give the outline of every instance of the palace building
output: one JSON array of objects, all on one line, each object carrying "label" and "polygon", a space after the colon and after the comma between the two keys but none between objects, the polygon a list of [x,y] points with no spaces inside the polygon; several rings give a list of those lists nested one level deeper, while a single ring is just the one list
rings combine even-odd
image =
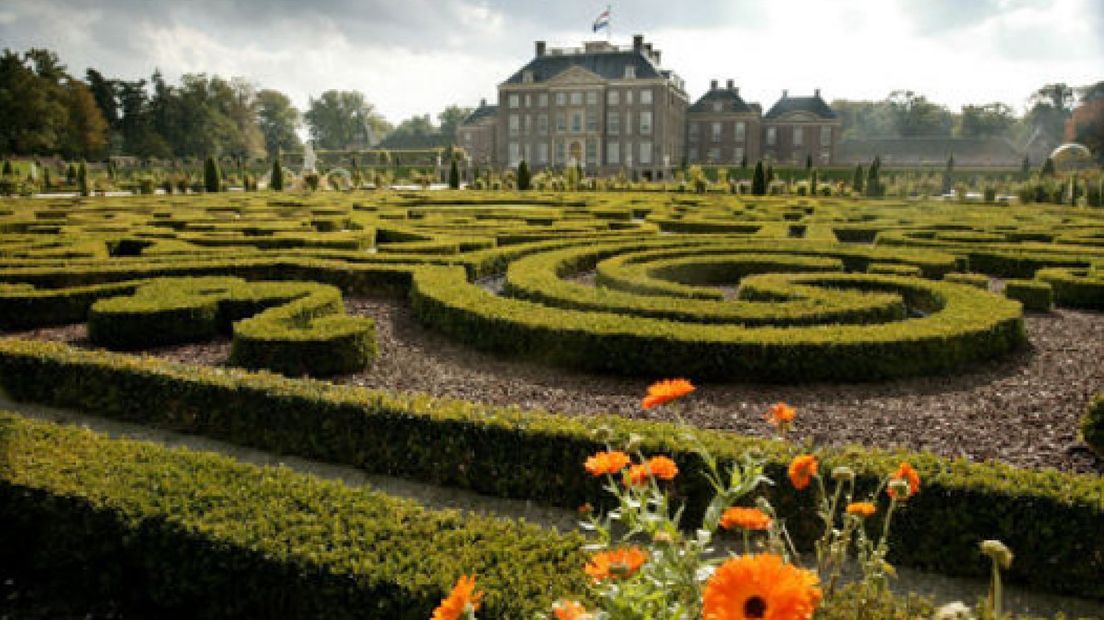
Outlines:
[{"label": "palace building", "polygon": [[485,101],[459,126],[455,142],[467,152],[473,165],[515,168],[524,159],[533,170],[579,165],[589,174],[612,175],[622,170],[645,179],[663,180],[684,164],[737,165],[764,159],[785,163],[804,163],[809,155],[818,166],[832,165],[836,160],[836,146],[840,137],[840,120],[816,90],[812,97],[789,97],[786,91],[764,116],[760,104],[744,102],[731,79],[722,89],[714,79],[708,92],[691,105],[682,78],[661,66],[661,52],[636,34],[631,47],[617,46],[604,41],[585,42],[582,48],[549,48],[544,41],[536,41],[534,58],[498,86],[498,105],[488,105]]}]

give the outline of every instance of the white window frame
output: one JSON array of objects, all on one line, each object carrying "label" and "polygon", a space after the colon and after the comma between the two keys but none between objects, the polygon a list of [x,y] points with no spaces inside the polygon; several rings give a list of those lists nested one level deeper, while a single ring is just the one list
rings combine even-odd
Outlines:
[{"label": "white window frame", "polygon": [[648,165],[652,164],[652,151],[653,143],[650,141],[641,141],[639,144],[639,156],[640,154],[639,163],[642,165]]},{"label": "white window frame", "polygon": [[804,146],[804,127],[798,126],[793,128],[793,146],[796,147]]},{"label": "white window frame", "polygon": [[620,164],[620,143],[616,140],[609,140],[606,145],[606,160],[608,164],[615,165]]},{"label": "white window frame", "polygon": [[518,108],[520,104],[520,96],[517,94],[508,94],[508,107],[512,109]]},{"label": "white window frame", "polygon": [[653,130],[653,116],[651,110],[641,110],[639,113],[640,135],[651,135]]},{"label": "white window frame", "polygon": [[619,105],[620,102],[619,91],[615,89],[612,89],[607,92],[607,105],[612,106]]},{"label": "white window frame", "polygon": [[777,142],[777,127],[768,127],[766,130],[766,144],[769,146],[775,146]]},{"label": "white window frame", "polygon": [[735,124],[735,128],[734,141],[743,143],[746,139],[746,123],[743,121],[737,121]]},{"label": "white window frame", "polygon": [[647,88],[641,89],[639,101],[641,105],[652,105],[653,101],[653,92],[651,88]]}]

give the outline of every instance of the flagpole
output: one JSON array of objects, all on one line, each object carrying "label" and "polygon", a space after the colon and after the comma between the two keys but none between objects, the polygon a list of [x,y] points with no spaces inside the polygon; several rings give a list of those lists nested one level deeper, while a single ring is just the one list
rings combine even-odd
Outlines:
[{"label": "flagpole", "polygon": [[612,39],[612,18],[611,5],[607,5],[608,22],[607,27],[607,43],[610,43]]}]

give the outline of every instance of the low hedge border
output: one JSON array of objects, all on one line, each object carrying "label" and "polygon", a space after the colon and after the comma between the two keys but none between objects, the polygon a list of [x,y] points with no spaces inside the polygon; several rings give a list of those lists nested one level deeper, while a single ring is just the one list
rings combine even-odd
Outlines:
[{"label": "low hedge border", "polygon": [[[271,451],[355,466],[367,471],[469,489],[490,495],[534,500],[571,508],[602,497],[599,481],[581,474],[586,456],[603,447],[593,430],[605,427],[616,442],[638,435],[643,452],[671,454],[683,472],[676,481],[676,496],[688,502],[687,520],[697,519],[712,491],[701,476],[702,465],[678,426],[607,416],[570,417],[412,395],[402,395],[243,371],[187,366],[127,355],[80,350],[53,343],[0,340],[0,384],[13,398],[186,431]],[[902,460],[909,460],[923,476],[923,490],[894,521],[891,561],[950,574],[987,575],[988,567],[976,550],[980,539],[999,538],[1018,553],[1008,577],[1041,589],[1104,600],[1104,537],[1093,535],[1104,517],[1104,477],[1024,470],[1001,464],[950,460],[929,454],[851,447],[819,450],[824,471],[845,463],[857,471],[862,489],[870,489]],[[795,446],[702,429],[697,435],[723,463],[739,459],[746,450],[757,450],[769,460],[768,475],[783,481]],[[782,483],[769,490],[772,499],[798,542],[808,544],[819,526],[809,495]]]},{"label": "low hedge border", "polygon": [[[960,285],[919,279],[863,274],[793,274],[776,283],[897,292],[920,303],[937,305],[928,316],[911,320],[869,325],[820,325],[804,327],[749,327],[678,322],[608,313],[567,310],[515,299],[500,298],[467,281],[459,268],[423,267],[415,270],[411,298],[418,320],[472,346],[501,353],[538,357],[541,361],[578,369],[641,376],[687,376],[700,379],[749,379],[779,382],[803,382],[821,380],[866,381],[895,377],[948,372],[1011,352],[1026,341],[1020,304]],[[773,276],[753,276],[746,282],[763,280]]]},{"label": "low hedge border", "polygon": [[1104,309],[1104,272],[1098,270],[1078,269],[1051,268],[1038,270],[1035,275],[1036,279],[1048,283],[1053,289],[1055,304],[1061,307],[1092,309]]},{"label": "low hedge border", "polygon": [[1054,303],[1054,296],[1053,289],[1050,284],[1036,280],[1009,279],[1005,283],[1004,293],[1007,297],[1021,302],[1027,311],[1046,312],[1050,310]]},{"label": "low hedge border", "polygon": [[225,457],[117,439],[0,412],[0,442],[4,447],[4,466],[0,471],[0,567],[60,584],[67,596],[95,601],[114,600],[141,617],[366,618],[425,620],[459,575],[476,573],[485,595],[483,617],[528,618],[549,608],[557,594],[583,591],[581,537],[500,519],[425,509],[415,502],[275,468],[246,465]]},{"label": "low hedge border", "polygon": [[123,350],[204,341],[223,333],[233,333],[229,363],[247,368],[266,369],[290,375],[328,376],[358,371],[370,364],[377,352],[375,324],[370,318],[346,316],[341,295],[337,287],[309,282],[251,282],[229,277],[155,279],[136,286],[133,294],[102,299],[90,305],[88,324],[89,339],[97,345]]},{"label": "low hedge border", "polygon": [[944,281],[953,282],[970,286],[988,291],[990,281],[987,275],[975,273],[956,273],[949,273],[944,276]]}]

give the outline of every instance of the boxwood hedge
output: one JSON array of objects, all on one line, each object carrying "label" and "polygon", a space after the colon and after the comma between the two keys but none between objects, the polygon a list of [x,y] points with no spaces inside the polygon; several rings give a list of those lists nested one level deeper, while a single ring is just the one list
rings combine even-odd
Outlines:
[{"label": "boxwood hedge", "polygon": [[[0,340],[0,385],[16,399],[91,411],[103,415],[196,433],[275,452],[351,465],[373,472],[470,489],[490,495],[548,502],[569,508],[602,497],[598,482],[581,472],[584,458],[605,445],[594,429],[602,429],[616,443],[636,435],[644,452],[670,454],[682,470],[675,487],[676,497],[688,501],[687,520],[697,519],[712,491],[701,477],[702,465],[678,426],[608,416],[570,417],[412,395],[401,395],[236,370],[182,366],[147,358],[79,350],[52,343]],[[1098,476],[1022,470],[1003,464],[949,460],[926,453],[907,453],[856,447],[820,450],[824,472],[844,463],[857,471],[862,488],[868,489],[905,459],[920,471],[924,488],[894,522],[892,561],[950,574],[985,575],[988,568],[977,552],[977,541],[997,537],[1018,553],[1009,578],[1037,588],[1104,599],[1104,537],[1093,535],[1104,517],[1104,479]],[[739,458],[748,450],[757,450],[769,460],[768,474],[775,480],[785,480],[787,465],[798,447],[713,431],[698,431],[699,438],[725,463]],[[819,527],[809,496],[781,483],[768,491],[798,543],[808,544]]]},{"label": "boxwood hedge", "polygon": [[275,468],[247,465],[219,456],[105,437],[88,431],[36,422],[0,411],[0,438],[4,463],[0,475],[0,565],[6,575],[55,584],[72,600],[115,601],[136,617],[217,618],[365,618],[425,620],[459,575],[477,573],[479,588],[486,592],[482,618],[528,618],[549,608],[558,595],[583,591],[581,537],[505,520],[424,508],[415,502]]}]

